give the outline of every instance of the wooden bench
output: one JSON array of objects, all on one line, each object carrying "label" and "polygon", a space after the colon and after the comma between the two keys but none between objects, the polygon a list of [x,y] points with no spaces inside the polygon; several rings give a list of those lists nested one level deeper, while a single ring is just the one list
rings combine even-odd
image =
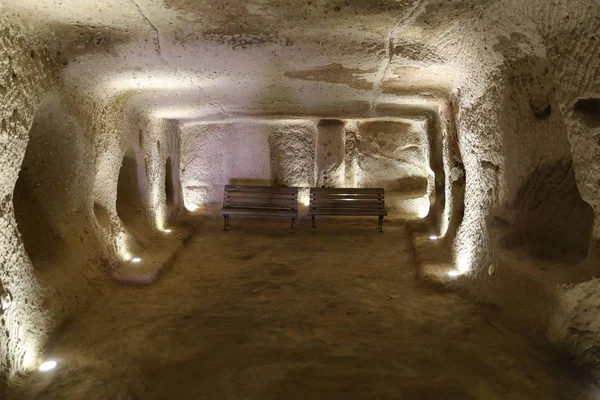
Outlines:
[{"label": "wooden bench", "polygon": [[370,188],[366,189],[350,188],[310,188],[310,197],[309,214],[312,219],[312,227],[316,229],[315,220],[316,215],[353,216],[378,216],[378,230],[382,232],[383,219],[387,214],[384,197],[384,188]]},{"label": "wooden bench", "polygon": [[228,228],[230,215],[278,216],[279,217],[290,217],[292,231],[294,228],[294,221],[298,214],[298,188],[282,187],[254,186],[228,185],[224,187],[224,195],[223,206],[221,213],[224,218],[224,231]]}]

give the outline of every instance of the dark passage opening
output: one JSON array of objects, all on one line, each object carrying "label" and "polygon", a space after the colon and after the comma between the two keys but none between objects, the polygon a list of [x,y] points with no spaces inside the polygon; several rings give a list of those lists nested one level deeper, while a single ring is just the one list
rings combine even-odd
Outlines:
[{"label": "dark passage opening", "polygon": [[166,201],[167,205],[172,206],[175,202],[175,197],[174,199],[175,192],[173,176],[173,169],[172,160],[169,156],[166,161],[165,172],[165,189]]},{"label": "dark passage opening", "polygon": [[119,174],[118,182],[116,208],[118,215],[125,225],[131,225],[143,219],[142,198],[140,188],[140,182],[138,172],[137,160],[132,156],[126,155],[123,159]]},{"label": "dark passage opening", "polygon": [[67,243],[71,234],[75,234],[75,230],[84,226],[81,213],[73,212],[78,206],[74,192],[75,185],[80,179],[78,173],[85,164],[82,155],[83,142],[79,140],[79,127],[73,117],[66,111],[58,98],[51,96],[39,107],[29,134],[29,140],[12,197],[15,216],[25,249],[35,267],[61,259],[68,247]]},{"label": "dark passage opening", "polygon": [[573,108],[576,115],[580,117],[587,126],[591,128],[596,128],[600,127],[600,98],[587,98],[585,99],[579,99],[575,104]]},{"label": "dark passage opening", "polygon": [[594,214],[591,206],[582,199],[577,188],[571,160],[564,159],[554,164],[539,166],[521,188],[517,198],[516,232],[520,241],[527,245],[534,254],[541,258],[577,262],[583,261],[587,254]]}]

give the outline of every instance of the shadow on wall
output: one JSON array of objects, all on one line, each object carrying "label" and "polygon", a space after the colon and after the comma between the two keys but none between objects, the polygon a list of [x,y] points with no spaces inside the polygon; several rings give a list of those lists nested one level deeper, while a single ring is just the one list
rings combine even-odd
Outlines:
[{"label": "shadow on wall", "polygon": [[586,258],[591,235],[594,214],[591,206],[582,199],[577,188],[571,160],[563,159],[552,165],[542,165],[534,171],[518,192],[516,200],[516,207],[515,230],[512,244],[523,244],[536,256],[543,259],[553,259],[558,261],[581,262]]}]

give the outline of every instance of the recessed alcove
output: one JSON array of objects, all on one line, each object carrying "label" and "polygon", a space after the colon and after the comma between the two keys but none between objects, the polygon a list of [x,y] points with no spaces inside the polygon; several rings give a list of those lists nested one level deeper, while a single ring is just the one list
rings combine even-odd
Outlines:
[{"label": "recessed alcove", "polygon": [[401,118],[320,120],[298,118],[289,120],[255,119],[238,122],[196,124],[182,128],[181,137],[183,150],[182,157],[182,181],[185,203],[195,208],[204,207],[214,208],[220,205],[224,185],[245,183],[293,186],[302,188],[317,187],[345,187],[356,188],[383,187],[386,191],[387,204],[391,213],[405,218],[420,218],[428,214],[430,193],[435,178],[431,173],[428,136],[425,121]]}]

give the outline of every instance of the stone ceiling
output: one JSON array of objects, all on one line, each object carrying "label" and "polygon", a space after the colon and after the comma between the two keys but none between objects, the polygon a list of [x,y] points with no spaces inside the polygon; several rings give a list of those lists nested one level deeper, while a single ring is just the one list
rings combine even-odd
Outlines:
[{"label": "stone ceiling", "polygon": [[373,0],[324,1],[266,0],[197,1],[187,0],[110,0],[90,3],[73,0],[60,1],[8,0],[5,6],[22,16],[27,14],[34,25],[56,44],[65,86],[108,98],[122,96],[138,110],[161,118],[189,121],[210,117],[255,114],[314,115],[377,115],[376,104],[387,102],[421,106],[427,103],[427,98],[445,96],[457,86],[462,70],[439,49],[445,47],[448,33],[460,34],[456,27],[478,15],[485,2],[457,1],[453,2]]}]

